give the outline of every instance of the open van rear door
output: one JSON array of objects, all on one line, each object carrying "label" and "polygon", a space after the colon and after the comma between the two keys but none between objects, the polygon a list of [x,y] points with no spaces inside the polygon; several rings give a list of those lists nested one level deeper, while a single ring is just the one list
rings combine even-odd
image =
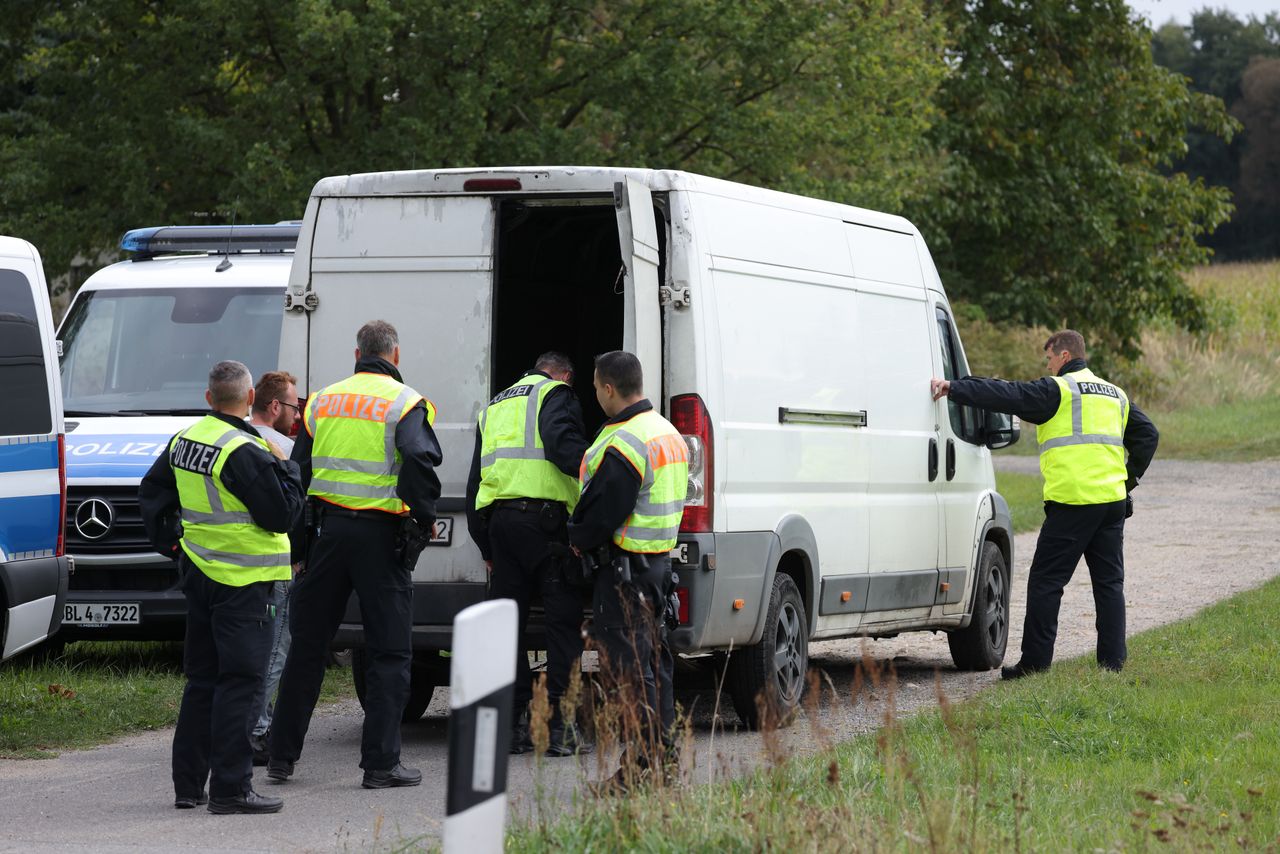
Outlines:
[{"label": "open van rear door", "polygon": [[662,411],[662,350],[658,271],[660,259],[656,222],[651,193],[646,185],[629,178],[614,185],[614,198],[618,221],[621,255],[625,269],[623,347],[638,357],[644,373],[644,393],[658,411]]}]

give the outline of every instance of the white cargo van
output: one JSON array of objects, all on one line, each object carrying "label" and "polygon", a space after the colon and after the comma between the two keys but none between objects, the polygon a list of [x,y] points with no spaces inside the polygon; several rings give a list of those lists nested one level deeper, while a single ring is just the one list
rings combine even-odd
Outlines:
[{"label": "white cargo van", "polygon": [[219,360],[232,358],[244,362],[255,376],[278,367],[276,360],[284,292],[299,226],[295,224],[150,227],[126,232],[120,246],[134,256],[93,273],[78,292],[57,332],[62,346],[61,374],[67,419],[68,502],[65,541],[77,564],[64,610],[64,629],[58,640],[182,638],[186,609],[175,561],[153,551],[144,530],[137,499],[138,484],[173,435],[209,410],[204,399],[209,369]]},{"label": "white cargo van", "polygon": [[63,419],[53,322],[42,264],[37,250],[25,240],[0,236],[0,404],[0,658],[6,659],[43,641],[58,631],[68,586],[69,564],[62,535],[66,496]]},{"label": "white cargo van", "polygon": [[[802,694],[810,640],[922,630],[948,631],[956,665],[986,670],[1001,663],[1007,639],[1012,531],[1007,505],[995,490],[989,449],[1017,439],[1009,419],[929,399],[929,377],[964,375],[967,369],[942,284],[918,230],[900,217],[680,172],[604,168],[540,167],[399,172],[332,177],[318,182],[309,201],[290,278],[279,361],[304,368],[308,391],[348,374],[355,330],[366,320],[383,317],[399,327],[404,378],[438,405],[437,432],[444,450],[442,512],[454,525],[418,562],[414,605],[417,660],[410,716],[429,700],[432,680],[443,679],[431,650],[448,647],[452,615],[484,596],[485,568],[465,533],[463,494],[480,407],[550,348],[567,352],[579,366],[577,386],[591,433],[604,420],[591,391],[592,356],[619,347],[636,353],[643,364],[648,398],[687,436],[693,451],[688,502],[676,551],[681,611],[673,645],[685,654],[732,649],[730,679],[736,708],[747,723],[758,724],[755,699],[760,690],[779,708],[794,705]],[[358,642],[358,611],[350,608],[339,639]]]}]

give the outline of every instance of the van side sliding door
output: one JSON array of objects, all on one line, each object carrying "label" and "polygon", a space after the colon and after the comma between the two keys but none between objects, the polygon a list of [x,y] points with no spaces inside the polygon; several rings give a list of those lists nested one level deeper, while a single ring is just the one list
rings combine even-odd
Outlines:
[{"label": "van side sliding door", "polygon": [[654,217],[652,196],[647,186],[629,178],[614,186],[614,198],[617,214],[621,255],[625,269],[624,288],[624,327],[623,348],[637,355],[643,369],[645,394],[659,412],[662,408],[662,349],[658,270],[660,261],[657,224]]}]

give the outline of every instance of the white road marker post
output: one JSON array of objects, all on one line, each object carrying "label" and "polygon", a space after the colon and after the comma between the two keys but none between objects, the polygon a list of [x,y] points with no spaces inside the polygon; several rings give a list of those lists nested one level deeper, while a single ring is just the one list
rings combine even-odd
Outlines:
[{"label": "white road marker post", "polygon": [[448,731],[448,778],[443,843],[444,854],[484,854],[503,851],[505,835],[507,766],[512,726],[517,634],[517,605],[512,599],[483,602],[461,611],[454,620],[451,665],[451,710]]}]

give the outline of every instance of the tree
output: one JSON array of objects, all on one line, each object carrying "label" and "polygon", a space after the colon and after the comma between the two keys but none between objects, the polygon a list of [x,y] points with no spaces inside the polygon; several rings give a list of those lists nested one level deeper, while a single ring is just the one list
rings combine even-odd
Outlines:
[{"label": "tree", "polygon": [[1240,160],[1240,174],[1237,199],[1242,236],[1242,254],[1254,257],[1280,257],[1280,58],[1258,58],[1250,63],[1243,76],[1241,98],[1234,103],[1232,112],[1245,128]]},{"label": "tree", "polygon": [[1243,78],[1252,59],[1280,56],[1280,15],[1272,14],[1263,19],[1253,17],[1243,20],[1226,11],[1217,11],[1206,8],[1193,14],[1189,27],[1168,22],[1153,34],[1152,51],[1156,62],[1187,77],[1193,89],[1221,98],[1234,116],[1243,122],[1243,133],[1230,141],[1206,129],[1191,128],[1187,135],[1188,153],[1171,167],[1204,179],[1210,185],[1230,188],[1238,206],[1232,219],[1211,235],[1205,235],[1201,242],[1222,258],[1266,257],[1276,252],[1274,244],[1264,238],[1274,228],[1264,209],[1242,200],[1260,194],[1280,195],[1280,184],[1250,185],[1241,176],[1241,160],[1247,140],[1257,137],[1245,119],[1256,113],[1252,108],[1244,114],[1237,108],[1242,95]]},{"label": "tree", "polygon": [[97,255],[127,227],[168,222],[272,220],[299,216],[313,182],[326,175],[392,169],[578,162],[683,168],[890,209],[928,190],[933,160],[925,133],[934,115],[930,101],[944,70],[941,26],[925,16],[919,0],[632,0],[581,4],[542,0],[473,0],[469,5],[383,0],[299,0],[269,4],[248,0],[173,3],[160,0],[97,0],[93,3],[26,2],[22,23],[0,21],[0,45],[22,42],[21,60],[2,91],[22,93],[0,124],[0,230],[23,234],[41,246],[52,273],[60,272],[77,253]]},{"label": "tree", "polygon": [[1226,191],[1166,170],[1186,150],[1182,139],[1191,125],[1229,136],[1233,124],[1216,98],[1189,91],[1182,78],[1152,62],[1147,29],[1121,0],[981,0],[943,3],[953,41],[953,71],[939,92],[942,117],[932,135],[947,155],[942,191],[915,207],[952,294],[983,306],[992,319],[1079,329],[1105,353],[1136,356],[1139,331],[1148,319],[1165,314],[1192,328],[1202,321],[1198,304],[1179,273],[1207,255],[1195,239],[1223,222],[1230,210]]}]

